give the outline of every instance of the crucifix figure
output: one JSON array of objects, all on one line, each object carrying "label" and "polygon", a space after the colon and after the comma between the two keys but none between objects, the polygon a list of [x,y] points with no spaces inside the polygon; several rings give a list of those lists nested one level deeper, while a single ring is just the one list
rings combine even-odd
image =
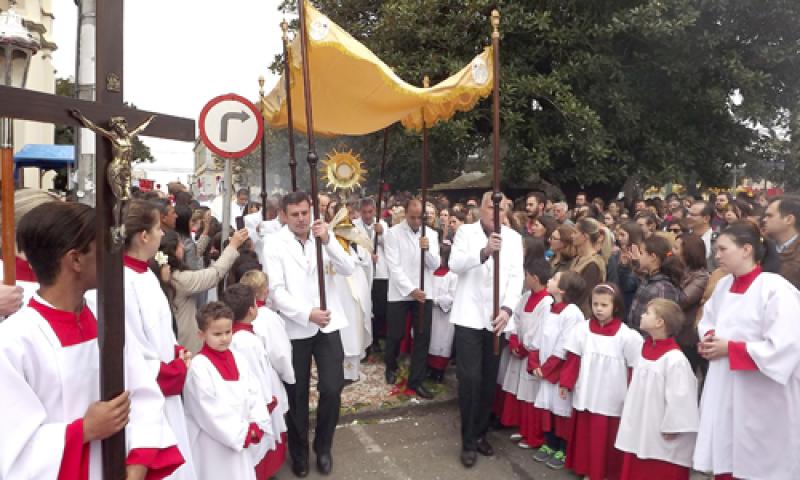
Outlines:
[{"label": "crucifix figure", "polygon": [[112,144],[112,159],[107,168],[106,178],[116,201],[114,207],[114,226],[111,235],[118,247],[124,238],[124,234],[121,230],[121,211],[123,203],[129,201],[131,196],[131,164],[133,160],[133,138],[146,128],[156,116],[151,114],[142,124],[130,131],[127,128],[127,122],[124,117],[111,117],[110,122],[110,130],[103,129],[87,118],[77,109],[73,109],[71,113],[89,129],[105,137]]}]

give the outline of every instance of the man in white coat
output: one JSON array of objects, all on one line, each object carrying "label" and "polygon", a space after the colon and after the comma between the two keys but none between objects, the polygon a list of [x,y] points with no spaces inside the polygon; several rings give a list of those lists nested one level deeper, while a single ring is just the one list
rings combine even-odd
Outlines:
[{"label": "man in white coat", "polygon": [[[388,384],[396,383],[397,360],[400,344],[404,335],[407,315],[410,311],[412,316],[413,342],[410,371],[407,384],[409,389],[414,390],[419,397],[427,399],[433,398],[433,393],[424,387],[423,382],[427,376],[427,357],[430,340],[432,316],[432,295],[433,272],[440,264],[438,233],[429,227],[423,237],[422,232],[423,210],[421,201],[413,199],[408,202],[405,220],[389,229],[385,239],[385,251],[389,274],[387,313],[388,328],[384,358],[386,366],[385,376]],[[421,256],[423,251],[425,259],[424,275],[426,292],[420,289]],[[420,314],[424,310],[424,318],[420,321]]]},{"label": "man in white coat", "polygon": [[244,216],[244,223],[245,227],[248,231],[248,237],[253,241],[253,248],[257,255],[260,263],[264,266],[265,260],[263,253],[265,237],[278,232],[283,226],[278,215],[278,206],[276,201],[272,199],[268,199],[266,205],[261,208],[266,208],[267,214],[267,220],[263,219],[261,210]]},{"label": "man in white coat", "polygon": [[[345,276],[351,275],[356,267],[353,259],[329,233],[327,224],[320,220],[311,223],[310,197],[304,191],[286,194],[281,203],[281,210],[287,224],[273,236],[265,247],[266,266],[271,284],[270,294],[273,305],[285,321],[287,333],[292,343],[292,360],[296,377],[296,384],[285,384],[289,399],[288,440],[293,472],[300,478],[308,474],[309,441],[308,436],[309,410],[309,389],[312,355],[318,370],[318,383],[319,399],[314,444],[318,470],[324,474],[329,474],[332,468],[331,446],[338,418],[344,381],[343,364],[344,354],[339,330],[347,325],[341,300],[330,286],[335,274]],[[316,255],[316,241],[322,242],[326,283],[327,310],[320,310]]]},{"label": "man in white coat", "polygon": [[385,233],[389,230],[386,221],[378,220],[379,214],[376,210],[376,203],[373,198],[369,197],[361,199],[360,210],[360,218],[353,220],[353,224],[365,232],[373,243],[377,234],[377,248],[373,255],[374,268],[371,285],[372,303],[372,330],[373,336],[372,351],[381,352],[379,339],[385,330],[389,271],[386,262],[384,246]]},{"label": "man in white coat", "polygon": [[[521,297],[524,282],[522,238],[518,233],[503,225],[500,235],[494,232],[492,193],[488,191],[483,197],[480,209],[480,222],[462,225],[456,233],[449,262],[450,269],[459,278],[450,319],[455,326],[455,345],[459,359],[457,364],[458,394],[461,422],[462,443],[461,462],[466,467],[472,467],[477,460],[476,451],[486,456],[493,456],[493,450],[485,437],[489,426],[500,357],[493,352],[493,338],[507,329],[512,312]],[[494,267],[492,256],[493,252],[500,252],[500,315],[493,316],[493,285]]]}]

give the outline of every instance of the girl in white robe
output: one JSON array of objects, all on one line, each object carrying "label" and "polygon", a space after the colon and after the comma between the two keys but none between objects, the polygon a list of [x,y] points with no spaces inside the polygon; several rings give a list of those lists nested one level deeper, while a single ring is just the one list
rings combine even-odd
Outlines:
[{"label": "girl in white robe", "polygon": [[694,469],[712,473],[719,478],[734,478],[784,480],[800,478],[800,376],[800,323],[797,316],[800,311],[800,293],[780,275],[762,272],[758,262],[775,253],[767,249],[756,227],[746,222],[734,222],[720,235],[716,244],[716,258],[721,268],[732,274],[721,279],[704,309],[698,332],[701,339],[700,353],[710,361],[700,404],[700,424],[694,456]]},{"label": "girl in white robe", "polygon": [[619,288],[611,284],[602,283],[593,288],[591,295],[592,318],[574,328],[565,346],[568,354],[560,379],[561,389],[573,391],[574,424],[573,431],[567,446],[566,466],[579,475],[586,475],[592,480],[602,480],[606,478],[618,478],[622,464],[622,453],[614,447],[627,388],[629,371],[640,357],[643,340],[640,334],[623,323],[620,318],[624,309],[624,302]]},{"label": "girl in white robe", "polygon": [[259,383],[243,358],[229,348],[232,338],[232,311],[221,302],[211,302],[198,311],[198,322],[205,344],[192,362],[184,391],[189,436],[199,479],[216,480],[223,478],[227,480],[255,480],[255,465],[265,452],[260,444],[271,427],[269,414]]},{"label": "girl in white robe", "polygon": [[646,480],[654,478],[661,480],[688,480],[699,421],[697,398],[697,380],[688,361],[675,339],[686,320],[680,306],[673,301],[659,298],[649,302],[641,318],[640,329],[647,333],[642,350],[642,355],[634,367],[632,379],[626,396],[615,447],[624,453],[621,480]]},{"label": "girl in white robe", "polygon": [[172,310],[158,279],[148,266],[148,261],[156,255],[162,235],[159,211],[147,202],[137,201],[130,204],[125,220],[126,240],[126,252],[123,258],[124,267],[124,278],[126,341],[138,341],[150,374],[157,382],[165,399],[165,414],[178,440],[178,445],[186,462],[170,478],[184,480],[196,479],[188,438],[183,404],[180,396],[183,390],[191,354],[178,344],[174,333]]}]

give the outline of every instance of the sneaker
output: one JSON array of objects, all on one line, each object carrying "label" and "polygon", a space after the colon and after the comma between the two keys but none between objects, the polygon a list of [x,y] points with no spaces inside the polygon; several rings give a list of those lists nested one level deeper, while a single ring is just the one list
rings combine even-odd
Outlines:
[{"label": "sneaker", "polygon": [[532,449],[532,447],[523,440],[519,442],[518,441],[517,445],[519,448],[527,450]]},{"label": "sneaker", "polygon": [[538,462],[547,462],[555,452],[554,450],[547,445],[543,445],[533,454],[533,459]]},{"label": "sneaker", "polygon": [[519,442],[524,437],[519,433],[512,433],[509,438],[513,442]]},{"label": "sneaker", "polygon": [[566,457],[563,451],[556,451],[552,456],[545,464],[549,468],[557,470],[563,469],[565,465],[565,461]]}]

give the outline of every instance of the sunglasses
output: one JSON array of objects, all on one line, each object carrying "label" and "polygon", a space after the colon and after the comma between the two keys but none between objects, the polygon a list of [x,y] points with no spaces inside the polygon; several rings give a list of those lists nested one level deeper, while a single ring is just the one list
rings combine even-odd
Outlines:
[{"label": "sunglasses", "polygon": [[682,229],[678,228],[671,228],[667,231],[674,233],[683,233]]}]

